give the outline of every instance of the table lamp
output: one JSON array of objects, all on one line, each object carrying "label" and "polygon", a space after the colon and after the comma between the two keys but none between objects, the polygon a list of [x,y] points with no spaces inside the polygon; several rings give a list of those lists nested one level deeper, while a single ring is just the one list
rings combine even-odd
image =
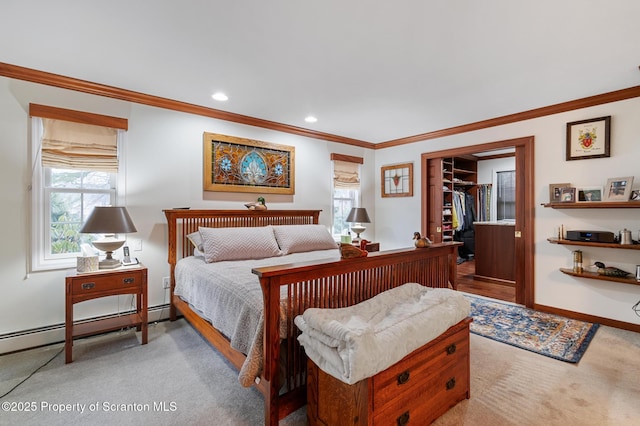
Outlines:
[{"label": "table lamp", "polygon": [[365,208],[352,208],[347,217],[345,221],[350,223],[354,223],[350,229],[357,234],[357,235],[353,242],[358,242],[360,239],[360,233],[364,232],[366,228],[362,223],[371,223],[370,219]]},{"label": "table lamp", "polygon": [[102,206],[95,208],[79,232],[81,233],[100,234],[104,234],[103,238],[92,241],[92,245],[99,250],[106,252],[106,258],[99,262],[99,269],[111,269],[121,266],[121,261],[112,257],[113,251],[117,250],[125,243],[126,239],[116,239],[115,234],[129,233],[137,231],[125,207]]}]

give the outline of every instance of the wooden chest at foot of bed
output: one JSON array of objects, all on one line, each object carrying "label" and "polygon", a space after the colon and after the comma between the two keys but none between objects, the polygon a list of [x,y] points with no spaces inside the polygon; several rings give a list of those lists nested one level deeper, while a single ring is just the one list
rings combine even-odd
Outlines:
[{"label": "wooden chest at foot of bed", "polygon": [[335,378],[322,370],[309,359],[308,363],[307,392],[307,414],[310,425],[423,425],[431,423],[459,402],[470,397],[469,325],[472,319],[468,318],[450,328],[437,338],[418,349],[387,369],[371,377],[350,385]]}]

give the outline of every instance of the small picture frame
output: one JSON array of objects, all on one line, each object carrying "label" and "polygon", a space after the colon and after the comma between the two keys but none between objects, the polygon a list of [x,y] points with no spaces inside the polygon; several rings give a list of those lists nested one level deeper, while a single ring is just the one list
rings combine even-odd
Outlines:
[{"label": "small picture frame", "polygon": [[610,178],[607,180],[607,184],[605,188],[605,200],[610,201],[625,202],[630,200],[634,176],[629,177]]},{"label": "small picture frame", "polygon": [[638,189],[631,191],[630,201],[640,201],[640,190],[636,190]]},{"label": "small picture frame", "polygon": [[569,183],[556,183],[554,184],[549,184],[549,201],[550,203],[559,202],[561,201],[561,189],[564,188],[569,187],[572,185]]},{"label": "small picture frame", "polygon": [[611,116],[590,119],[567,123],[566,138],[566,161],[610,157],[610,128]]},{"label": "small picture frame", "polygon": [[394,165],[384,166],[381,167],[381,197],[409,197],[413,196],[413,163],[403,163]]},{"label": "small picture frame", "polygon": [[577,202],[599,202],[603,200],[603,187],[593,186],[595,187],[583,187],[577,189]]},{"label": "small picture frame", "polygon": [[570,187],[565,187],[560,189],[560,202],[576,202],[576,188]]}]

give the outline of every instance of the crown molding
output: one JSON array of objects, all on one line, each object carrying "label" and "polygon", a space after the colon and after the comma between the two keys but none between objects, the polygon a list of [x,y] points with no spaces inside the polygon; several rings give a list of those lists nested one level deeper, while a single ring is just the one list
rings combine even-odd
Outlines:
[{"label": "crown molding", "polygon": [[636,86],[517,113],[420,134],[378,143],[374,143],[275,122],[165,98],[119,88],[0,62],[0,76],[12,78],[95,95],[217,119],[317,139],[376,150],[399,146],[483,129],[589,107],[633,98],[640,97],[640,86]]},{"label": "crown molding", "polygon": [[91,94],[155,107],[228,121],[306,137],[373,149],[373,143],[289,125],[197,105],[119,88],[51,73],[18,66],[0,62],[0,76]]}]

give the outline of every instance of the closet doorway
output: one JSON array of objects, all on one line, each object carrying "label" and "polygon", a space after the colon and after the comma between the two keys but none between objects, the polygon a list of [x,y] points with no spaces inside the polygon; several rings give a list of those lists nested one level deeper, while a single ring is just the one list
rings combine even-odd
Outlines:
[{"label": "closet doorway", "polygon": [[[510,288],[493,283],[480,284],[480,280],[472,280],[475,285],[485,285],[489,297],[513,301],[513,287],[515,287],[515,302],[533,308],[534,300],[534,198],[534,136],[526,137],[426,153],[421,156],[422,229],[426,235],[433,236],[436,241],[446,241],[451,239],[449,219],[443,216],[451,205],[452,198],[447,198],[448,182],[450,180],[459,185],[468,184],[470,193],[474,195],[477,203],[477,188],[471,189],[472,182],[468,182],[453,175],[452,159],[479,158],[474,154],[497,152],[508,150],[515,151],[516,194],[515,201],[515,221],[508,229],[513,229],[513,266],[512,270],[514,286]],[[464,282],[470,274],[469,269],[475,262],[462,262],[458,268]],[[460,171],[463,173],[468,172],[471,178],[477,178],[477,169]],[[449,178],[446,171],[450,169],[452,173]],[[455,188],[452,182],[450,189]]]}]

